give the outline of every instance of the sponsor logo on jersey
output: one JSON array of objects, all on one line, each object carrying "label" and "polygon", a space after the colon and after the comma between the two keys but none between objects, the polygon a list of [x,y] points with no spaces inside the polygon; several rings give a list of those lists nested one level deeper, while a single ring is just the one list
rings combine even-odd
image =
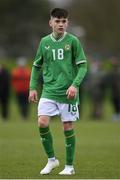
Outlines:
[{"label": "sponsor logo on jersey", "polygon": [[69,44],[67,44],[65,46],[65,50],[67,51],[71,49],[69,48],[71,48]]},{"label": "sponsor logo on jersey", "polygon": [[51,47],[48,45],[44,47],[46,48],[45,49],[47,50]]}]

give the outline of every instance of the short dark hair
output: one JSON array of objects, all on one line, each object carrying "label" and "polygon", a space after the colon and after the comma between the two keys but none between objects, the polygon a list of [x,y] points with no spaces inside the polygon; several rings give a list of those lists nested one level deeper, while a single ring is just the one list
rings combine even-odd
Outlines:
[{"label": "short dark hair", "polygon": [[64,9],[58,8],[54,8],[50,13],[51,18],[52,17],[61,18],[68,18],[68,11]]}]

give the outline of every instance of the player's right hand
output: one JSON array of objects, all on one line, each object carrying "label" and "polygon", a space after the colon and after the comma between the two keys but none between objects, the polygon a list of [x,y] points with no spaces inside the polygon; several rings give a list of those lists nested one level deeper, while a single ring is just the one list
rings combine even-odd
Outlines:
[{"label": "player's right hand", "polygon": [[30,90],[29,94],[28,101],[31,102],[37,103],[38,102],[38,98],[37,91],[35,90]]}]

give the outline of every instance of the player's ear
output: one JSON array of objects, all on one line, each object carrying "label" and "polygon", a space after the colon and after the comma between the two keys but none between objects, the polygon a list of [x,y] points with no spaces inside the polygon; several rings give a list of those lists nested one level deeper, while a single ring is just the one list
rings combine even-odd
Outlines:
[{"label": "player's ear", "polygon": [[67,18],[67,26],[69,24],[69,20]]},{"label": "player's ear", "polygon": [[50,18],[49,22],[49,26],[52,27],[52,22]]}]

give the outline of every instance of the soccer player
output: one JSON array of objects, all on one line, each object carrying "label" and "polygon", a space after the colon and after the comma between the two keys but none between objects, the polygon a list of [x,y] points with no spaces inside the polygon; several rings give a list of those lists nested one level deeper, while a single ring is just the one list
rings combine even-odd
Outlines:
[{"label": "soccer player", "polygon": [[56,8],[51,11],[49,24],[52,29],[52,33],[42,38],[40,42],[32,69],[30,83],[29,102],[37,102],[38,100],[37,89],[36,91],[40,72],[41,66],[43,70],[43,88],[41,97],[38,106],[38,124],[41,140],[44,148],[47,155],[48,159],[47,165],[40,172],[40,174],[48,174],[55,168],[59,166],[59,162],[56,158],[53,146],[53,140],[49,126],[49,122],[52,116],[59,115],[61,119],[63,126],[66,143],[66,161],[65,168],[58,174],[63,175],[70,175],[75,174],[73,163],[75,151],[75,135],[73,127],[73,123],[79,116],[78,108],[79,98],[79,87],[86,73],[87,69],[87,63],[86,58],[81,45],[77,37],[67,32],[66,31],[68,24],[68,14],[67,10]]}]

